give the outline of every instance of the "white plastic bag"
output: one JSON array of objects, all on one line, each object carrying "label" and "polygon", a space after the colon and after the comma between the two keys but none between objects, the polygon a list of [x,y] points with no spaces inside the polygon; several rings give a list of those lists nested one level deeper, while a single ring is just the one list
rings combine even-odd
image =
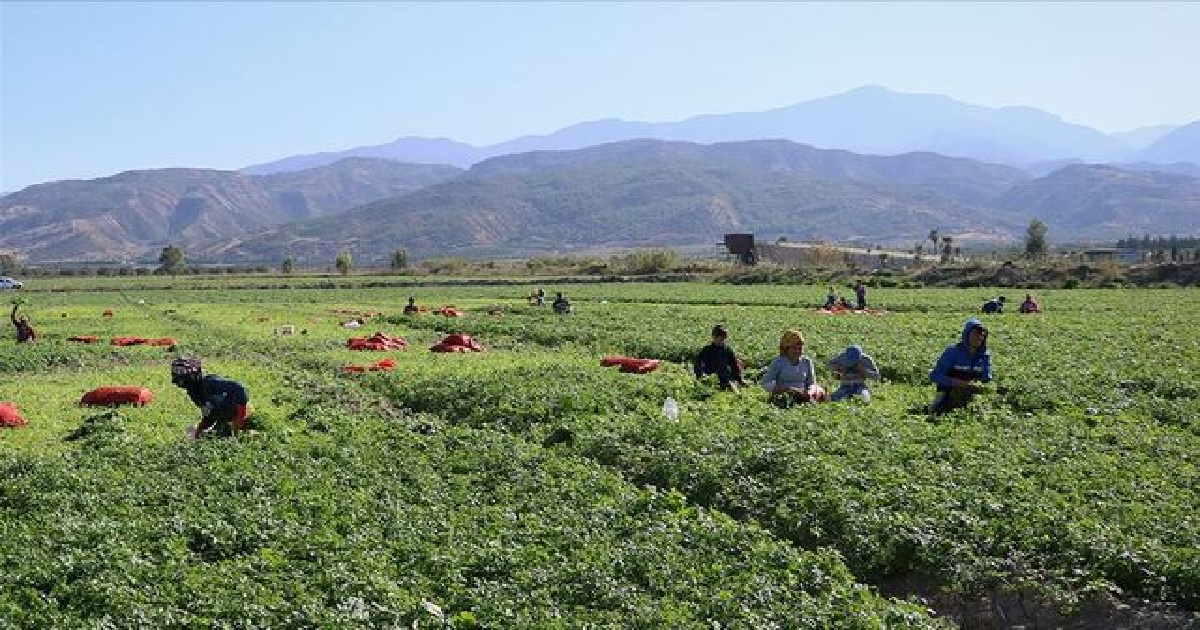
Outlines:
[{"label": "white plastic bag", "polygon": [[667,397],[663,404],[662,410],[664,415],[671,421],[676,421],[678,418],[680,410],[677,401],[672,397]]}]

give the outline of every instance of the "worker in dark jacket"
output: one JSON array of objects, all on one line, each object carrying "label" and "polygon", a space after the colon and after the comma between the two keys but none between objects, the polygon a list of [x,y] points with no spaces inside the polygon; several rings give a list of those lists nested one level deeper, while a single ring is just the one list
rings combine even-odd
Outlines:
[{"label": "worker in dark jacket", "polygon": [[204,375],[200,359],[192,357],[181,357],[171,363],[171,373],[172,383],[185,390],[194,404],[201,409],[202,418],[193,435],[198,439],[210,432],[219,437],[227,437],[248,428],[248,418],[251,408],[247,391],[241,383],[212,374]]},{"label": "worker in dark jacket", "polygon": [[745,386],[742,370],[735,353],[727,344],[728,332],[722,325],[717,325],[712,330],[712,342],[701,349],[695,360],[693,367],[696,378],[701,378],[708,375],[716,375],[721,388],[737,390],[738,386]]},{"label": "worker in dark jacket", "polygon": [[570,301],[564,297],[562,292],[557,292],[554,300],[552,306],[554,312],[560,314],[572,313],[572,307]]},{"label": "worker in dark jacket", "polygon": [[981,389],[978,383],[989,383],[992,379],[990,356],[986,343],[988,331],[978,319],[971,318],[966,322],[959,343],[950,346],[945,349],[931,372],[930,379],[936,385],[938,393],[930,409],[934,414],[941,414],[966,406]]},{"label": "worker in dark jacket", "polygon": [[982,313],[989,314],[997,314],[1002,313],[1006,300],[1005,296],[999,296],[998,298],[989,300],[985,302],[981,309]]},{"label": "worker in dark jacket", "polygon": [[18,316],[18,311],[20,304],[20,300],[14,303],[10,318],[16,330],[16,339],[17,343],[23,343],[36,341],[37,335],[27,316]]}]

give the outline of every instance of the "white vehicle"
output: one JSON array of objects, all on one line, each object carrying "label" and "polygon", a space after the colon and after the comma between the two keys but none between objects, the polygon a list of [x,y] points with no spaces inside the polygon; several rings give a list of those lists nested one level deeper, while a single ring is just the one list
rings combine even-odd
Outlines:
[{"label": "white vehicle", "polygon": [[10,277],[0,277],[0,290],[9,289],[19,289],[23,288],[23,283]]}]

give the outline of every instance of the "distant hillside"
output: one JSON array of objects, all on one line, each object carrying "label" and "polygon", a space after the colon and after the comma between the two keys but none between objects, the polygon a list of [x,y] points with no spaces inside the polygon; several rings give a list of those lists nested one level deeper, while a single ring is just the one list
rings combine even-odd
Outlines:
[{"label": "distant hillside", "polygon": [[1047,223],[1052,238],[1059,240],[1110,240],[1135,235],[1200,234],[1200,179],[1155,171],[1131,171],[1105,165],[1072,165],[1038,179],[1018,184],[994,203],[998,212],[1011,220],[1026,220],[1036,216]]},{"label": "distant hillside", "polygon": [[924,240],[930,228],[979,232],[983,237],[1003,238],[1020,226],[993,220],[980,231],[978,218],[986,212],[978,205],[1024,177],[1016,169],[927,154],[891,157],[863,156],[841,151],[824,151],[779,140],[705,145],[641,140],[565,152],[540,152],[496,158],[475,166],[462,177],[394,199],[373,203],[336,217],[277,226],[205,251],[207,255],[233,259],[273,259],[291,255],[307,260],[331,260],[338,250],[349,249],[360,259],[382,256],[400,246],[419,256],[443,254],[506,255],[599,246],[658,246],[712,244],[730,230],[791,237],[911,243]]},{"label": "distant hillside", "polygon": [[416,164],[450,165],[459,168],[466,168],[490,155],[486,150],[448,139],[416,138],[401,138],[390,143],[360,147],[339,151],[294,156],[271,162],[249,166],[242,169],[245,174],[258,175],[296,171],[324,166],[352,157],[378,158]]},{"label": "distant hillside", "polygon": [[1140,152],[1136,154],[1136,160],[1145,162],[1164,163],[1186,162],[1195,165],[1200,165],[1200,120],[1181,127],[1163,136]]},{"label": "distant hillside", "polygon": [[412,165],[373,159],[354,158],[325,167],[278,176],[254,177],[236,172],[201,169],[169,169],[127,172],[94,180],[75,180],[36,185],[0,198],[0,250],[18,251],[29,260],[97,260],[128,259],[155,255],[157,248],[170,241],[192,251],[204,242],[223,239],[277,223],[332,214],[374,200],[399,195],[455,176],[461,171],[449,166]]},{"label": "distant hillside", "polygon": [[1164,136],[1179,128],[1182,125],[1157,125],[1138,128],[1129,131],[1109,134],[1114,138],[1123,142],[1132,148],[1139,151],[1147,147]]},{"label": "distant hillside", "polygon": [[[633,122],[611,119],[575,124],[546,135],[531,135],[479,148],[445,139],[402,138],[391,143],[326,153],[291,157],[245,168],[248,173],[278,172],[327,164],[348,156],[373,156],[420,163],[440,163],[464,167],[491,157],[544,150],[572,150],[633,139],[655,139],[706,143],[769,139],[784,139],[828,149],[840,149],[867,154],[893,155],[914,152],[932,152],[1015,166],[1055,160],[1113,161],[1127,158],[1134,150],[1131,145],[1085,126],[1069,123],[1049,113],[1029,107],[986,107],[968,104],[941,95],[897,93],[882,87],[870,86],[769,111],[698,116],[681,121],[661,123]],[[1133,138],[1145,138],[1150,132],[1135,129]]]}]

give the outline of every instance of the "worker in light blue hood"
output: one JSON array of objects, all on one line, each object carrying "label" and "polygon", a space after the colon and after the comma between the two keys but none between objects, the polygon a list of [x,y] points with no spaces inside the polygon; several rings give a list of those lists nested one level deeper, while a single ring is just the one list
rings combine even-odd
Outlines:
[{"label": "worker in light blue hood", "polygon": [[989,383],[992,379],[990,356],[986,343],[988,331],[978,319],[971,318],[966,323],[959,343],[946,347],[929,376],[937,388],[937,395],[931,406],[931,411],[936,414],[944,413],[966,406],[981,389],[978,383]]},{"label": "worker in light blue hood", "polygon": [[831,397],[831,401],[837,402],[853,396],[859,396],[867,400],[871,399],[866,383],[867,379],[880,379],[880,373],[875,361],[871,356],[863,352],[862,347],[858,345],[851,345],[840,354],[829,361],[828,366],[840,381],[840,386]]}]

